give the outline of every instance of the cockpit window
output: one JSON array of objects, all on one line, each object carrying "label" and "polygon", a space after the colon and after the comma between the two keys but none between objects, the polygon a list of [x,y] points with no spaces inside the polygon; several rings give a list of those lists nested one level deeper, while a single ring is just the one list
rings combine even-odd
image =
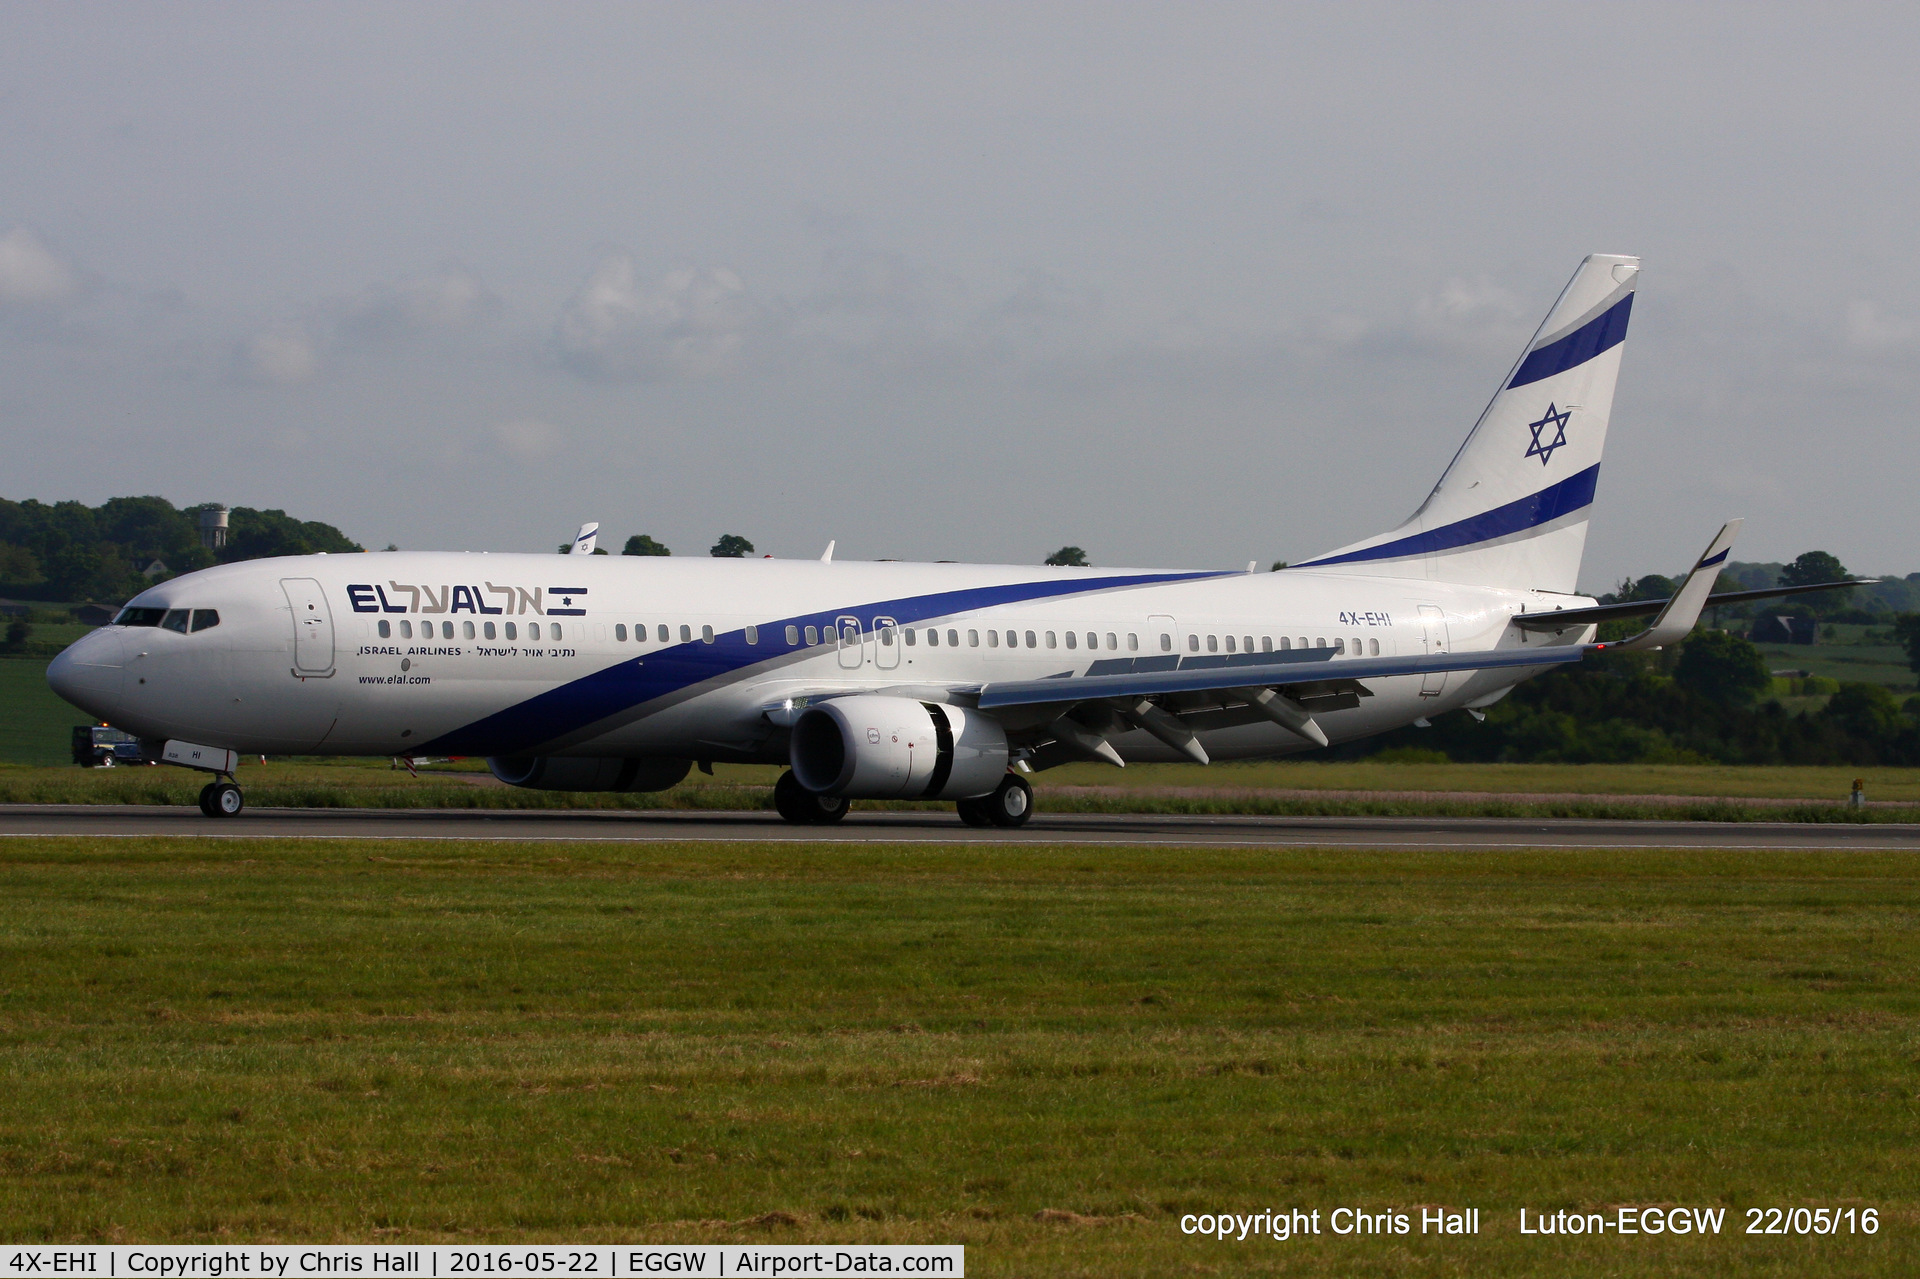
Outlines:
[{"label": "cockpit window", "polygon": [[123,609],[113,623],[117,625],[139,627],[152,627],[159,626],[167,611],[161,608],[129,607]]},{"label": "cockpit window", "polygon": [[189,627],[189,610],[168,610],[160,624],[162,628],[182,634],[188,633]]},{"label": "cockpit window", "polygon": [[192,611],[192,631],[196,633],[218,626],[220,619],[218,611],[210,609],[197,609]]}]

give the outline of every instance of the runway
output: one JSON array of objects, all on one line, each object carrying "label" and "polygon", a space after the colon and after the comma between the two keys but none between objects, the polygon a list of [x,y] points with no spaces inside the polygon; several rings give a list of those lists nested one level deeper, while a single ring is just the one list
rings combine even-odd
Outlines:
[{"label": "runway", "polygon": [[207,819],[194,808],[148,806],[0,805],[0,839],[39,836],[123,838],[514,840],[633,842],[699,841],[841,843],[1087,844],[1091,845],[1408,848],[1559,848],[1920,850],[1920,824],[1708,823],[1704,822],[1071,814],[1037,814],[1027,826],[1014,830],[969,828],[949,814],[932,812],[854,813],[839,825],[801,828],[788,825],[772,813],[694,811],[249,809],[234,819]]}]

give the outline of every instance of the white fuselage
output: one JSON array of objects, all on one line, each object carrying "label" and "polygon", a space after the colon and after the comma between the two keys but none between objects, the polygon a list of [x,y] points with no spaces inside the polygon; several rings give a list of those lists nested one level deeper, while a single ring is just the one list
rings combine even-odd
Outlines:
[{"label": "white fuselage", "polygon": [[[1313,570],[1231,573],[974,565],[398,552],[258,560],[192,573],[147,590],[128,607],[164,610],[171,624],[110,625],[87,635],[56,659],[48,678],[67,700],[142,738],[185,740],[248,753],[659,756],[746,762],[784,762],[792,701],[894,689],[922,700],[962,700],[993,682],[1085,675],[1141,662],[1306,646],[1338,647],[1319,677],[1338,678],[1341,657],[1452,653],[1587,641],[1591,628],[1545,640],[1508,625],[1511,615],[1590,603],[1570,596]],[[1491,703],[1533,667],[1368,679],[1357,704],[1318,715],[1332,743],[1373,735],[1454,708]],[[1313,749],[1297,735],[1228,703],[1190,720],[1212,759],[1275,756]],[[1180,760],[1180,752],[1130,728],[1110,739],[1125,760]],[[1017,711],[1001,717],[1015,743],[1027,725]],[[191,630],[192,618],[211,609],[219,622]]]}]

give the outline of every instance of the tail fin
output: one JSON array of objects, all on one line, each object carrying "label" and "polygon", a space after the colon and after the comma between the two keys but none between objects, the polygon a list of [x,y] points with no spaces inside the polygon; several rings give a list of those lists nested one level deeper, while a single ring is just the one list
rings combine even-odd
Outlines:
[{"label": "tail fin", "polygon": [[1401,527],[1298,564],[1294,567],[1339,567],[1346,572],[1567,592],[1575,589],[1639,267],[1639,258],[1596,254],[1585,259],[1427,499]]}]

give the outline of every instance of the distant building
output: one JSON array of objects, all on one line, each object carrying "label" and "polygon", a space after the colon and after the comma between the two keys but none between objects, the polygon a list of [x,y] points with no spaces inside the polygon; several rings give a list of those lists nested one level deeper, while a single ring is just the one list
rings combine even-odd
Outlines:
[{"label": "distant building", "polygon": [[149,580],[153,580],[170,575],[172,571],[164,562],[156,558],[151,563],[141,570],[141,574]]},{"label": "distant building", "polygon": [[75,618],[84,625],[96,627],[106,625],[119,611],[119,607],[89,602],[76,607],[72,611]]},{"label": "distant building", "polygon": [[1818,623],[1815,619],[1780,615],[1766,615],[1755,619],[1748,636],[1750,641],[1757,644],[1781,644],[1814,645],[1818,638]]},{"label": "distant building", "polygon": [[228,540],[230,509],[214,506],[200,508],[198,520],[201,543],[208,549],[217,550],[226,547]]}]

